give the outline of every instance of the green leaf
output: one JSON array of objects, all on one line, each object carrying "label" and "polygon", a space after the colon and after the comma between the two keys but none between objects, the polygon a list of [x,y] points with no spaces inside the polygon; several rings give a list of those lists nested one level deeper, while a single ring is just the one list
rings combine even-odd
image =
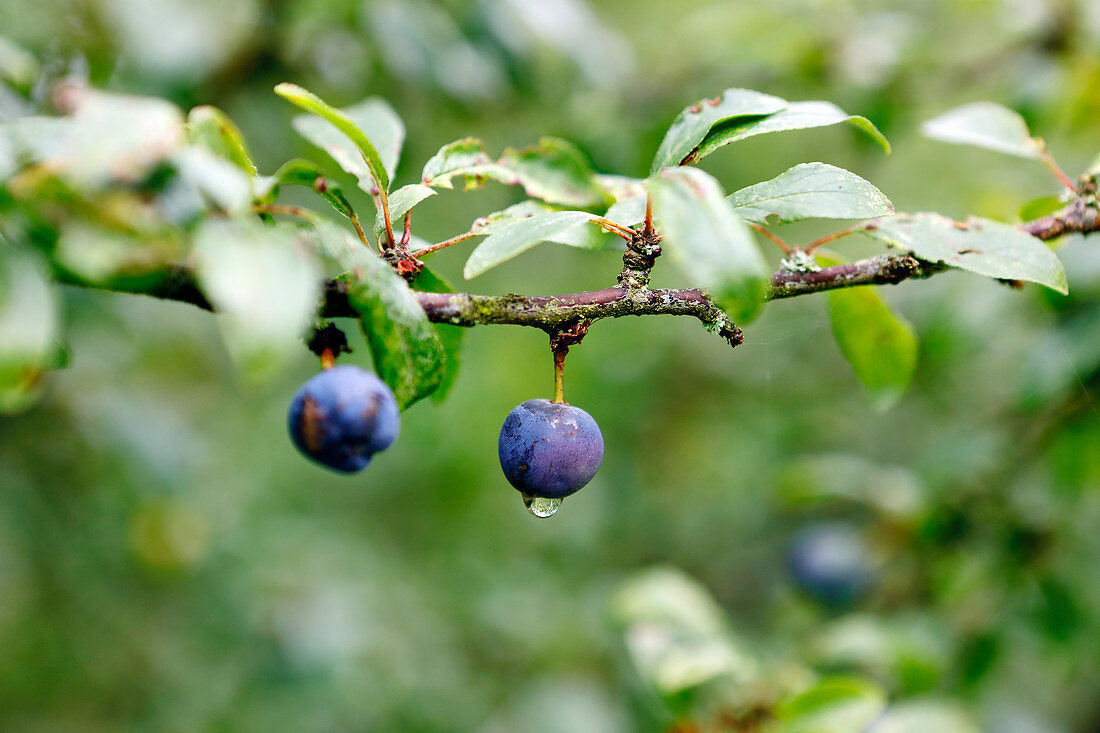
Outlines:
[{"label": "green leaf", "polygon": [[59,325],[59,310],[56,296],[51,287],[45,265],[37,257],[0,243],[0,413],[13,413],[22,411],[33,405],[40,395],[40,381],[43,373],[54,365]]},{"label": "green leaf", "polygon": [[106,285],[116,282],[140,280],[160,270],[179,257],[178,248],[167,239],[148,241],[129,233],[111,229],[83,220],[75,219],[65,223],[59,233],[54,258],[55,262],[69,274],[86,283]]},{"label": "green leaf", "polygon": [[182,179],[186,181],[202,194],[204,198],[223,212],[238,213],[248,208],[252,201],[252,187],[248,174],[232,163],[202,147],[192,145],[179,150],[173,155],[172,160]]},{"label": "green leaf", "polygon": [[835,677],[822,680],[812,688],[781,704],[776,712],[781,724],[779,730],[783,733],[850,733],[863,730],[882,713],[886,706],[886,694],[877,683],[864,679]]},{"label": "green leaf", "polygon": [[780,224],[811,218],[844,219],[862,219],[893,214],[894,208],[888,199],[873,185],[857,175],[839,167],[817,162],[796,165],[773,179],[744,188],[729,196],[737,214],[747,221],[764,223],[773,215]]},{"label": "green leaf", "polygon": [[945,142],[976,146],[1023,158],[1036,159],[1041,158],[1041,146],[1030,134],[1025,121],[1018,113],[999,104],[988,102],[975,102],[952,109],[922,124],[921,131],[927,137]]},{"label": "green leaf", "polygon": [[[534,200],[526,200],[480,218],[472,222],[471,231],[476,234],[492,234],[517,221],[562,210],[543,202]],[[606,245],[608,240],[613,237],[597,227],[582,227],[578,226],[547,236],[546,241],[587,249],[599,249]]]},{"label": "green leaf", "polygon": [[264,378],[302,347],[299,340],[312,321],[319,302],[321,270],[298,229],[286,224],[266,226],[253,219],[207,220],[196,235],[194,254],[199,284],[204,293],[220,314],[219,321],[227,347],[245,374],[255,378]]},{"label": "green leaf", "polygon": [[887,517],[893,522],[908,522],[918,519],[925,508],[927,494],[915,474],[899,466],[876,464],[854,455],[836,454],[803,455],[786,462],[774,483],[774,494],[784,506],[801,511],[841,507],[846,503],[855,504]]},{"label": "green leaf", "polygon": [[739,684],[749,682],[759,672],[759,664],[746,645],[730,628],[723,611],[704,586],[677,569],[658,567],[638,574],[622,585],[614,595],[613,610],[615,619],[622,627],[630,657],[641,678],[661,695],[668,698],[720,678]]},{"label": "green leaf", "polygon": [[467,190],[480,186],[489,176],[497,173],[495,161],[489,156],[480,140],[471,137],[459,140],[444,146],[431,158],[426,163],[422,172],[422,184],[452,190],[454,177],[462,177],[465,181],[465,186]]},{"label": "green leaf", "polygon": [[293,159],[283,164],[272,176],[262,176],[255,179],[254,194],[256,201],[261,204],[272,203],[277,199],[280,187],[284,185],[301,185],[309,188],[316,192],[341,214],[349,218],[353,215],[353,211],[340,186],[325,175],[317,165],[305,159]]},{"label": "green leaf", "polygon": [[[297,131],[316,145],[326,150],[346,172],[356,176],[362,189],[371,192],[374,183],[380,189],[388,191],[390,182],[390,171],[396,167],[397,158],[404,138],[404,128],[396,114],[381,100],[369,99],[345,111],[334,108],[312,93],[294,84],[283,83],[275,86],[275,92],[297,106],[318,116],[294,118],[294,126]],[[377,147],[368,135],[368,131],[376,138]]]},{"label": "green leaf", "polygon": [[502,210],[480,217],[473,222],[470,231],[476,234],[491,234],[497,232],[515,222],[524,219],[528,219],[535,216],[556,211],[554,207],[535,200],[525,200],[510,206]]},{"label": "green leaf", "polygon": [[603,174],[595,174],[593,178],[596,185],[603,193],[605,198],[609,198],[616,202],[622,201],[646,195],[645,180],[626,176]]},{"label": "green leaf", "polygon": [[646,202],[646,195],[620,200],[608,209],[604,217],[613,222],[629,227],[643,222],[645,218]]},{"label": "green leaf", "polygon": [[568,141],[546,136],[533,146],[506,149],[499,160],[492,160],[481,141],[474,138],[466,138],[444,146],[426,163],[422,173],[422,183],[429,186],[453,189],[453,178],[464,178],[466,190],[478,187],[488,180],[494,180],[505,185],[522,186],[528,195],[552,203],[567,206],[588,206],[596,204],[605,198],[589,162],[578,148]]},{"label": "green leaf", "polygon": [[714,99],[705,99],[687,107],[673,121],[659,147],[651,166],[651,175],[667,167],[681,165],[703,141],[714,126],[725,121],[758,118],[778,112],[789,105],[786,101],[777,97],[746,89],[730,88]]},{"label": "green leaf", "polygon": [[[829,623],[821,624],[810,646],[812,663],[818,668],[857,670],[893,681],[905,696],[917,690],[934,689],[953,664],[950,634],[933,616],[905,615],[880,615],[865,613],[848,613]],[[924,512],[907,518],[916,521],[927,520]],[[840,508],[833,505],[827,512]],[[923,494],[916,485],[912,489]],[[932,726],[928,731],[939,730]]]},{"label": "green leaf", "polygon": [[908,700],[892,706],[868,729],[867,733],[928,733],[934,731],[938,733],[980,733],[981,728],[957,703],[932,699]]},{"label": "green leaf", "polygon": [[1036,282],[1063,294],[1068,292],[1064,268],[1052,250],[1042,241],[1004,223],[973,217],[961,224],[940,215],[931,213],[919,213],[878,220],[869,224],[866,231],[871,236],[894,246],[911,251],[920,259],[933,263],[939,263],[995,278]]},{"label": "green leaf", "polygon": [[578,148],[566,140],[550,137],[544,137],[535,145],[519,149],[507,148],[497,163],[530,196],[555,204],[581,207],[593,205],[604,197],[593,179],[594,173],[588,161]]},{"label": "green leaf", "polygon": [[1020,219],[1024,221],[1028,221],[1046,216],[1052,214],[1065,206],[1067,202],[1063,200],[1061,196],[1046,196],[1031,200],[1020,209],[1019,214]]},{"label": "green leaf", "polygon": [[867,134],[881,146],[885,152],[890,153],[890,144],[878,129],[866,118],[848,114],[832,103],[820,101],[793,102],[777,113],[759,120],[732,120],[716,125],[699,145],[699,150],[692,160],[699,160],[725,145],[753,136],[777,132],[829,126],[846,122]]},{"label": "green leaf", "polygon": [[681,167],[666,169],[650,181],[655,217],[659,224],[664,249],[693,285],[705,289],[735,321],[746,322],[752,319],[763,306],[768,284],[768,266],[745,223],[736,215],[717,182],[701,170]]},{"label": "green leaf", "polygon": [[212,106],[204,105],[193,108],[187,116],[187,131],[189,139],[193,144],[201,145],[217,155],[233,163],[251,176],[255,176],[257,171],[240,130],[221,110]]},{"label": "green leaf", "polygon": [[[829,313],[833,334],[841,351],[868,393],[876,409],[884,411],[894,405],[909,388],[916,368],[918,349],[916,333],[911,325],[893,311],[873,287],[856,287],[828,291]],[[822,264],[838,264],[818,256]]]},{"label": "green leaf", "polygon": [[[173,105],[160,99],[108,93],[88,90],[81,92],[76,111],[67,126],[63,123],[55,130],[61,133],[60,139],[50,143],[53,154],[47,163],[61,172],[64,178],[79,189],[98,189],[115,183],[134,184],[143,181],[155,167],[172,156],[186,142],[182,113]],[[38,134],[50,135],[49,130]]]},{"label": "green leaf", "polygon": [[513,221],[495,231],[474,250],[465,264],[463,274],[466,279],[471,279],[508,260],[544,241],[555,241],[563,243],[562,237],[572,230],[592,220],[596,215],[580,211],[555,211]]},{"label": "green leaf", "polygon": [[[427,198],[437,194],[432,188],[422,184],[409,184],[393,192],[389,198],[391,217],[394,227],[398,228],[404,217],[412,208]],[[384,218],[381,209],[376,214],[374,227],[375,235],[380,238],[385,230]]]},{"label": "green leaf", "polygon": [[[433,324],[442,349],[443,359],[439,384],[432,396],[433,401],[441,402],[447,397],[457,378],[461,363],[461,353],[468,328],[443,323]],[[414,290],[435,293],[453,293],[453,289],[449,283],[425,266],[410,285]]]},{"label": "green leaf", "polygon": [[339,263],[345,271],[348,299],[354,309],[360,314],[362,327],[378,374],[392,389],[402,410],[437,390],[443,378],[442,372],[445,358],[436,330],[406,282],[392,268],[355,238],[331,222],[318,217],[312,220],[317,241],[323,254]]}]

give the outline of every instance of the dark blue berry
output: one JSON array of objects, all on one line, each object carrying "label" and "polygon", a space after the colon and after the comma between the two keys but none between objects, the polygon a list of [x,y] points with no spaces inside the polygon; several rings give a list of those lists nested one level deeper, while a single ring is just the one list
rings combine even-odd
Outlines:
[{"label": "dark blue berry", "polygon": [[822,523],[804,529],[795,536],[788,550],[787,567],[796,585],[809,595],[830,606],[844,606],[853,602],[866,590],[873,580],[873,570],[868,548],[854,529],[845,524],[833,523]]},{"label": "dark blue berry", "polygon": [[545,399],[533,399],[520,404],[509,413],[502,426],[498,442],[499,459],[504,473],[511,485],[525,495],[547,498],[562,498],[576,492],[591,480],[601,465],[604,449],[602,435],[594,419],[582,409],[564,404],[557,404]]},{"label": "dark blue berry", "polygon": [[399,410],[392,391],[376,375],[352,365],[340,365],[318,373],[301,386],[292,400],[288,414],[288,427],[293,442],[308,457],[339,471],[356,472],[366,467],[374,454],[390,446],[396,438],[399,430]]}]

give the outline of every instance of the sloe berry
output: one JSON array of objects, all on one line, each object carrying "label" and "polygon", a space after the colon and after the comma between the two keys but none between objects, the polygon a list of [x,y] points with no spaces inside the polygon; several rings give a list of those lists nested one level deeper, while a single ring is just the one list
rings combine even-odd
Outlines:
[{"label": "sloe berry", "polygon": [[293,442],[307,456],[338,471],[355,472],[366,468],[374,454],[390,446],[397,437],[400,420],[396,400],[388,386],[373,374],[353,365],[340,365],[320,372],[305,382],[293,397],[288,414],[288,428]]},{"label": "sloe berry", "polygon": [[819,523],[800,531],[791,542],[787,556],[787,568],[796,585],[809,595],[829,606],[845,606],[857,599],[872,583],[873,571],[868,548],[853,528],[841,523]]},{"label": "sloe berry", "polygon": [[505,419],[499,435],[498,450],[501,467],[510,484],[525,495],[546,498],[563,498],[576,492],[592,479],[602,462],[604,448],[602,435],[594,419],[580,408],[543,399],[531,399],[515,407]]}]

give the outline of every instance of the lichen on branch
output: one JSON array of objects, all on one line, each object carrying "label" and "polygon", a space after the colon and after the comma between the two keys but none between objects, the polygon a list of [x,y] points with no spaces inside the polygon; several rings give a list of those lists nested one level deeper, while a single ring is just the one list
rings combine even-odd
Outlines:
[{"label": "lichen on branch", "polygon": [[[513,325],[533,327],[553,334],[580,322],[629,316],[673,315],[694,317],[733,346],[743,343],[743,333],[705,293],[697,289],[651,289],[647,287],[649,272],[660,253],[659,239],[640,235],[628,248],[618,286],[598,290],[550,296],[490,295],[416,292],[416,298],[430,321],[468,327],[487,325]],[[772,276],[767,299],[776,300],[849,287],[895,284],[911,279],[925,278],[948,269],[944,264],[926,262],[908,253],[880,255],[812,271],[779,270]],[[129,283],[90,285],[63,272],[54,273],[59,282],[140,294],[183,302],[211,311],[215,310],[197,285],[194,274],[188,267],[176,266],[164,270],[159,278],[143,279],[140,285]],[[1047,241],[1070,232],[1100,232],[1100,213],[1093,193],[1083,190],[1076,199],[1057,213],[1019,225],[1021,230]],[[325,283],[323,304],[319,314],[322,318],[359,317],[347,299],[346,281],[330,280]]]}]

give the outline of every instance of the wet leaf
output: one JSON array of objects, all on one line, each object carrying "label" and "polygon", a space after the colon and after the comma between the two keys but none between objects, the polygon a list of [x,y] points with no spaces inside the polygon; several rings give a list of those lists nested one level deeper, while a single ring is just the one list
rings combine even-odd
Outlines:
[{"label": "wet leaf", "polygon": [[832,103],[821,101],[791,102],[778,113],[756,120],[744,120],[734,119],[716,125],[699,145],[699,150],[694,160],[701,159],[723,146],[753,136],[785,131],[806,129],[848,123],[870,136],[885,152],[890,153],[890,144],[877,128],[866,118],[848,114]]},{"label": "wet leaf", "polygon": [[744,684],[758,672],[759,664],[744,643],[730,628],[724,613],[704,586],[677,569],[659,567],[638,574],[620,587],[614,596],[613,611],[615,619],[622,628],[630,658],[643,681],[667,699],[704,684],[721,679]]},{"label": "wet leaf", "polygon": [[[476,234],[491,234],[516,221],[562,210],[540,201],[526,200],[510,206],[503,210],[489,214],[474,221],[470,230]],[[598,227],[573,227],[557,233],[552,233],[544,240],[584,249],[599,249],[605,246],[610,239],[615,239]]]},{"label": "wet leaf", "polygon": [[[170,157],[184,145],[185,139],[182,113],[172,104],[159,99],[84,90],[70,124],[55,125],[53,130],[35,131],[40,145],[45,144],[51,148],[48,164],[60,171],[66,180],[79,189],[98,189],[113,183],[133,184],[141,182],[159,164]],[[47,143],[41,139],[59,131],[60,138]]]},{"label": "wet leaf", "polygon": [[346,172],[355,176],[364,190],[371,193],[374,182],[380,189],[388,191],[390,182],[404,139],[404,125],[385,101],[372,98],[344,110],[334,108],[309,91],[293,84],[283,83],[275,87],[276,93],[316,116],[300,116],[293,120],[296,131],[327,152]]},{"label": "wet leaf", "polygon": [[744,188],[729,196],[737,214],[747,221],[765,223],[773,216],[780,224],[811,218],[844,219],[862,219],[893,214],[894,208],[886,196],[868,181],[844,169],[818,162],[796,165],[773,179]]},{"label": "wet leaf", "polygon": [[563,236],[593,219],[595,215],[580,211],[555,211],[513,221],[495,231],[474,250],[465,264],[463,274],[466,279],[471,279],[508,260],[544,241],[562,241]]},{"label": "wet leaf", "polygon": [[[433,401],[442,402],[447,396],[456,381],[461,364],[461,353],[468,328],[447,324],[433,324],[442,348],[443,360],[439,384],[432,396]],[[414,290],[435,293],[453,293],[453,288],[449,283],[425,266],[410,285]]]},{"label": "wet leaf", "polygon": [[254,186],[254,196],[259,204],[270,204],[276,200],[282,185],[300,185],[310,188],[321,196],[335,209],[346,217],[351,218],[353,211],[340,186],[325,175],[321,169],[312,162],[302,159],[293,159],[283,164],[272,176],[262,176],[255,179]]},{"label": "wet leaf", "polygon": [[329,221],[318,218],[313,221],[316,239],[322,253],[337,262],[344,269],[348,300],[360,315],[363,330],[378,374],[392,389],[402,410],[437,390],[442,382],[445,358],[436,329],[430,322],[409,286],[392,268],[349,233]]},{"label": "wet leaf", "polygon": [[995,278],[1036,282],[1064,294],[1068,292],[1064,268],[1052,250],[1042,241],[1010,225],[990,220],[973,217],[961,224],[940,215],[931,213],[919,213],[878,220],[867,227],[867,234],[891,245],[913,252],[919,258],[932,263],[939,263]]},{"label": "wet leaf", "polygon": [[590,206],[604,199],[604,194],[596,182],[595,175],[588,160],[572,143],[558,138],[544,137],[537,144],[519,149],[507,148],[498,160],[491,159],[481,141],[474,138],[466,138],[444,146],[426,163],[422,173],[422,184],[441,188],[453,188],[455,178],[463,178],[466,189],[477,188],[489,179],[510,186],[522,186],[528,195],[551,203],[566,206]]},{"label": "wet leaf", "polygon": [[518,149],[510,148],[505,150],[498,163],[530,196],[555,204],[580,207],[593,205],[602,199],[602,195],[593,178],[594,173],[588,161],[578,148],[566,140],[544,136],[536,145]]},{"label": "wet leaf", "polygon": [[868,393],[876,409],[882,412],[890,408],[909,388],[916,368],[918,349],[916,333],[910,323],[897,315],[873,287],[855,287],[828,291],[829,314],[834,336],[841,351]]},{"label": "wet leaf", "polygon": [[1031,136],[1023,117],[1014,111],[996,103],[986,102],[975,102],[952,109],[922,124],[921,131],[926,137],[950,143],[970,145],[1024,158],[1036,159],[1041,157],[1041,147]]},{"label": "wet leaf", "polygon": [[768,283],[768,266],[745,223],[738,217],[716,181],[706,173],[697,169],[680,167],[664,170],[650,182],[654,211],[665,251],[694,286],[705,289],[736,322],[748,322],[763,308]]},{"label": "wet leaf", "polygon": [[723,122],[762,118],[778,112],[789,105],[786,101],[777,97],[746,89],[730,88],[714,99],[704,99],[682,110],[667,131],[651,165],[651,175],[664,168],[681,165],[704,140],[716,125]]},{"label": "wet leaf", "polygon": [[834,677],[824,679],[814,686],[780,705],[776,715],[781,722],[779,730],[783,733],[850,733],[863,730],[880,715],[886,706],[886,694],[876,682],[853,677]]},{"label": "wet leaf", "polygon": [[252,219],[240,220],[208,220],[196,235],[194,254],[199,284],[204,293],[220,314],[219,321],[227,347],[243,372],[253,378],[267,377],[301,347],[300,338],[312,321],[318,305],[321,270],[298,229],[284,224],[265,226]]},{"label": "wet leaf", "polygon": [[175,153],[172,159],[181,177],[196,189],[209,202],[222,211],[232,213],[239,213],[249,208],[252,201],[252,188],[248,175],[234,164],[202,147],[188,146]]},{"label": "wet leaf", "polygon": [[[389,198],[389,203],[393,227],[396,235],[400,236],[400,229],[404,216],[422,201],[436,194],[432,188],[422,184],[409,184],[393,192]],[[381,238],[385,228],[384,218],[381,211],[377,211],[375,219],[374,229],[376,237]]]},{"label": "wet leaf", "polygon": [[497,171],[495,161],[489,156],[480,140],[471,137],[462,139],[444,146],[431,158],[426,163],[422,172],[422,184],[430,186],[449,189],[453,188],[453,178],[460,177],[464,179],[466,189],[476,188]]},{"label": "wet leaf", "polygon": [[203,146],[215,154],[229,161],[252,176],[256,175],[257,171],[240,130],[221,110],[212,106],[204,105],[193,108],[189,113],[187,120],[187,132],[190,141],[194,144]]},{"label": "wet leaf", "polygon": [[933,731],[937,733],[980,733],[981,727],[956,703],[948,701],[931,699],[903,701],[893,705],[868,729],[867,733],[927,733]]},{"label": "wet leaf", "polygon": [[645,218],[646,202],[646,196],[642,195],[637,197],[629,198],[619,201],[609,208],[605,215],[610,221],[630,227],[643,222]]}]

